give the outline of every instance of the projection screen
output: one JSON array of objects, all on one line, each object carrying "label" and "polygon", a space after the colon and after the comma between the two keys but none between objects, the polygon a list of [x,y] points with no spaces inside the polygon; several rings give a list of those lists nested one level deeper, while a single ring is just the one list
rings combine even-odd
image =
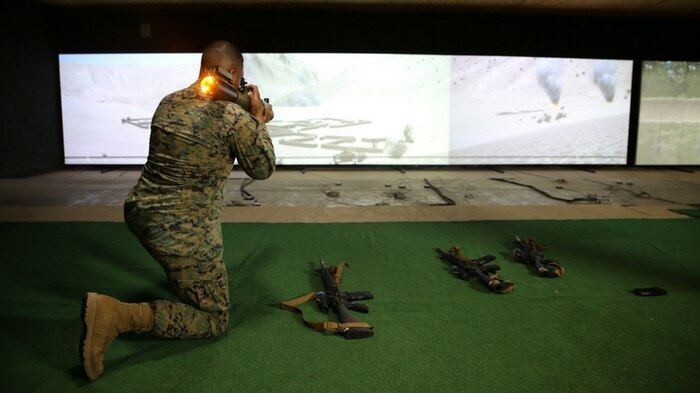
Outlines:
[{"label": "projection screen", "polygon": [[[276,116],[268,125],[280,165],[475,165],[518,164],[626,164],[629,123],[632,64],[631,60],[385,54],[273,53],[244,54],[245,80],[259,86],[263,96],[269,98]],[[166,95],[194,83],[198,74],[200,54],[60,54],[59,59],[65,162],[69,165],[106,165],[143,164],[147,158],[150,120],[160,100]]]},{"label": "projection screen", "polygon": [[636,163],[640,165],[700,165],[700,63],[680,61],[644,61],[642,65],[642,76]]}]

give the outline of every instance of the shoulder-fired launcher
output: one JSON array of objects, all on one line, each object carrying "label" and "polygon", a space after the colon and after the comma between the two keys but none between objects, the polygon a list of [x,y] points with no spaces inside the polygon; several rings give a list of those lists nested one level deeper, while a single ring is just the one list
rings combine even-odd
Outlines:
[{"label": "shoulder-fired launcher", "polygon": [[[233,78],[232,74],[222,67],[218,67],[207,72],[205,76],[200,81],[200,91],[204,94],[212,97],[217,100],[223,100],[232,102],[237,104],[250,113],[250,101],[247,92],[250,90],[246,88],[246,82],[244,78],[241,78],[240,86],[236,87],[231,82]],[[262,101],[269,104],[269,99],[265,97]],[[267,108],[263,102],[263,107],[266,112]],[[273,112],[272,117],[275,117]]]}]

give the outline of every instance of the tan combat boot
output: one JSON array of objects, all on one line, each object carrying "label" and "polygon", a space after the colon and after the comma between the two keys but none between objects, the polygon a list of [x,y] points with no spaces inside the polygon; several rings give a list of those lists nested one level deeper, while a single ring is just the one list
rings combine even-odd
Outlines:
[{"label": "tan combat boot", "polygon": [[154,316],[150,306],[146,303],[131,304],[121,302],[114,298],[96,293],[87,293],[84,302],[84,335],[81,345],[81,357],[85,371],[89,379],[93,381],[100,377],[104,369],[103,358],[108,346],[119,333],[130,332],[143,332],[152,331],[154,324]]}]

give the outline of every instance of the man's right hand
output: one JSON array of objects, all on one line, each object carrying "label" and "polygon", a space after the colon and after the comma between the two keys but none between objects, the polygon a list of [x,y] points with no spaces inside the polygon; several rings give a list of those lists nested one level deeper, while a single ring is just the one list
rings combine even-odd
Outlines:
[{"label": "man's right hand", "polygon": [[248,98],[250,103],[250,113],[260,121],[266,123],[270,121],[273,117],[273,113],[271,105],[265,101],[261,100],[259,90],[257,86],[250,84],[251,85],[246,85]]},{"label": "man's right hand", "polygon": [[263,100],[262,103],[263,103],[265,108],[264,115],[265,119],[264,122],[266,123],[270,121],[274,118],[274,113],[272,107],[272,105],[268,102]]}]

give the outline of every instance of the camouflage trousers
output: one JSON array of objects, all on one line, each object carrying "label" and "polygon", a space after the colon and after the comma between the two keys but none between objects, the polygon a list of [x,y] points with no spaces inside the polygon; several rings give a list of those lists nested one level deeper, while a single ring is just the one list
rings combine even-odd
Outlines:
[{"label": "camouflage trousers", "polygon": [[230,306],[227,274],[223,259],[223,245],[217,249],[221,251],[213,258],[207,259],[170,255],[157,250],[146,241],[145,227],[153,220],[148,214],[141,216],[134,203],[126,202],[124,206],[125,221],[131,231],[144,247],[163,268],[171,288],[181,302],[161,300],[150,302],[155,316],[155,326],[152,334],[160,337],[183,338],[202,338],[218,336],[224,333],[228,324]]},{"label": "camouflage trousers", "polygon": [[156,336],[174,338],[202,338],[219,336],[225,332],[228,323],[230,308],[228,282],[225,265],[222,258],[209,261],[203,261],[181,256],[168,256],[151,253],[163,268],[174,293],[182,302],[159,300],[150,303],[154,311],[155,319],[155,326],[152,334]]}]

